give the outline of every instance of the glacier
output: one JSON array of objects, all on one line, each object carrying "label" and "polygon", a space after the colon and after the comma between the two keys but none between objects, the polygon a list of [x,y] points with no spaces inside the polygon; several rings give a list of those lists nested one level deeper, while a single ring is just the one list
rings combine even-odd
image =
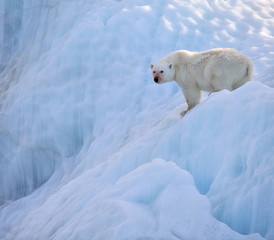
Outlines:
[{"label": "glacier", "polygon": [[[155,0],[5,0],[0,2],[0,239],[10,240],[87,239],[103,240],[142,239],[188,239],[207,240],[274,239],[274,124],[274,2],[265,0],[253,1],[247,0],[212,1]],[[178,86],[172,83],[159,86],[153,82],[149,67],[151,63],[170,52],[180,49],[199,51],[218,47],[234,47],[253,60],[256,72],[253,81],[232,92],[226,90],[208,95],[203,93],[203,102],[182,118],[179,113],[187,106]]]}]

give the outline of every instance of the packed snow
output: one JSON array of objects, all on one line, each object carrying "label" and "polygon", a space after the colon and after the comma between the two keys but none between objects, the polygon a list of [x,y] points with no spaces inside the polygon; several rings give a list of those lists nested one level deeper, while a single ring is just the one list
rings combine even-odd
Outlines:
[{"label": "packed snow", "polygon": [[[139,239],[190,240],[249,240],[274,239],[274,23],[274,2],[267,0],[191,1],[177,0],[116,0],[5,0],[0,2],[0,239],[11,240],[79,240],[135,240]],[[168,53],[180,49],[200,51],[219,47],[236,48],[253,60],[255,67],[254,81],[248,83],[232,92],[226,90],[212,94],[204,93],[202,102],[182,118],[179,113],[186,108],[185,100],[178,86],[174,83],[155,85],[151,76],[149,65]]]}]

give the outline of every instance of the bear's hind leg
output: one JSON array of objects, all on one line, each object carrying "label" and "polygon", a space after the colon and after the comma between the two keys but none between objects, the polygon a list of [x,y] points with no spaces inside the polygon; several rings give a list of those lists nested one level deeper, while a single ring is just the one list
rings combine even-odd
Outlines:
[{"label": "bear's hind leg", "polygon": [[217,92],[222,90],[226,88],[227,89],[231,88],[227,86],[228,87],[223,86],[225,85],[225,81],[222,80],[224,79],[220,76],[221,77],[214,75],[213,75],[211,79],[211,85],[213,89],[212,93],[213,92]]}]

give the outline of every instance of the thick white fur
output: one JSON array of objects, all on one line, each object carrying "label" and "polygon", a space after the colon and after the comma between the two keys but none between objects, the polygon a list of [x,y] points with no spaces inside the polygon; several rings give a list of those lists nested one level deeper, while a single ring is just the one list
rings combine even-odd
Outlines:
[{"label": "thick white fur", "polygon": [[224,89],[233,90],[241,86],[252,79],[254,69],[252,61],[247,57],[243,55],[237,50],[225,48],[223,49],[214,49],[201,52],[193,52],[182,50],[171,53],[158,61],[156,64],[151,65],[152,73],[154,79],[158,84],[175,80],[182,90],[187,102],[188,106],[187,110],[181,113],[182,115],[195,106],[200,102],[201,95],[201,91],[214,92],[219,91]]}]

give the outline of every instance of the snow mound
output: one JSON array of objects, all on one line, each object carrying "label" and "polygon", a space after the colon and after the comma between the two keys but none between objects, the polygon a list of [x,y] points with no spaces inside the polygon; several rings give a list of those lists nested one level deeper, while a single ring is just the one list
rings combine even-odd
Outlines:
[{"label": "snow mound", "polygon": [[274,129],[273,125],[274,115],[274,93],[273,89],[265,86],[258,82],[251,82],[232,92],[224,91],[212,95],[174,126],[169,129],[162,138],[158,139],[157,151],[161,152],[160,156],[175,162],[183,168],[188,170],[193,176],[200,192],[206,194],[210,199],[214,216],[236,230],[244,234],[258,231],[264,236],[270,233],[269,240],[273,237],[274,224],[273,211],[271,206],[273,201],[273,192],[266,189],[273,189],[273,175],[274,165],[272,159],[274,152]]},{"label": "snow mound", "polygon": [[[232,231],[224,224],[213,218],[210,213],[210,203],[206,197],[198,193],[191,175],[171,162],[166,162],[160,159],[155,159],[151,162],[146,163],[123,176],[113,184],[110,184],[92,198],[91,194],[94,190],[93,180],[89,182],[81,176],[61,189],[58,195],[52,195],[45,203],[30,214],[15,230],[21,233],[16,239],[86,239],[92,236],[93,239],[196,239],[261,239],[259,235],[245,236]],[[71,191],[75,191],[76,195],[71,196]],[[85,187],[78,188],[85,182]],[[12,231],[10,236],[17,236]]]}]

